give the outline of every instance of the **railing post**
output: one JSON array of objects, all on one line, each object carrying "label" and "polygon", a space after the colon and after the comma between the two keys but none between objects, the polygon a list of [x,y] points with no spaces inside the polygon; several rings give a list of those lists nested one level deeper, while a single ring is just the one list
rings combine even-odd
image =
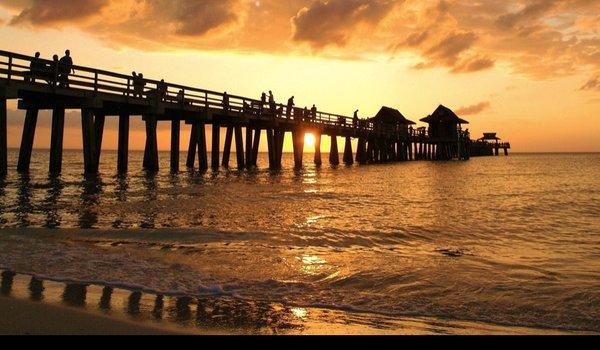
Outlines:
[{"label": "railing post", "polygon": [[9,53],[8,66],[8,75],[7,79],[9,84],[12,78],[12,74],[13,58],[11,53]]},{"label": "railing post", "polygon": [[131,80],[129,77],[127,80],[127,87],[126,96],[128,97],[130,96]]},{"label": "railing post", "polygon": [[98,72],[96,71],[94,75],[94,92],[97,93],[98,91]]}]

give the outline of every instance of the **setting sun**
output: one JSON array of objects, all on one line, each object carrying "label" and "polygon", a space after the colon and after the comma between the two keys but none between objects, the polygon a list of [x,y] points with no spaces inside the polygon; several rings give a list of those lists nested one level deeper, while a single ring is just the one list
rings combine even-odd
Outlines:
[{"label": "setting sun", "polygon": [[311,133],[306,133],[305,136],[305,146],[307,146],[311,147],[315,145],[315,136]]}]

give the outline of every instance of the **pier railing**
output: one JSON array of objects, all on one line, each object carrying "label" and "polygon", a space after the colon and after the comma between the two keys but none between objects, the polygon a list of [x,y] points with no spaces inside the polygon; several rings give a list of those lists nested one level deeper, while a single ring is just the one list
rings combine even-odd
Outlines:
[{"label": "pier railing", "polygon": [[[260,119],[267,119],[292,120],[296,122],[335,127],[350,130],[354,129],[375,132],[382,135],[397,135],[399,131],[395,130],[375,128],[374,124],[364,120],[358,125],[354,124],[353,118],[343,115],[321,111],[305,113],[304,108],[294,108],[288,111],[287,105],[277,104],[272,109],[268,102],[242,96],[234,95],[193,87],[150,79],[143,77],[144,86],[143,91],[136,90],[134,77],[109,71],[76,65],[71,68],[75,71],[68,74],[68,81],[61,78],[58,62],[0,50],[0,77],[6,79],[7,83],[21,82],[46,85],[55,88],[66,88],[91,93],[101,93],[124,96],[135,101],[157,101],[191,107],[211,109],[227,109],[231,114],[235,113],[253,115]],[[228,103],[224,104],[224,97],[227,96]],[[408,136],[421,136],[415,133]],[[164,92],[160,94],[161,86]]]}]

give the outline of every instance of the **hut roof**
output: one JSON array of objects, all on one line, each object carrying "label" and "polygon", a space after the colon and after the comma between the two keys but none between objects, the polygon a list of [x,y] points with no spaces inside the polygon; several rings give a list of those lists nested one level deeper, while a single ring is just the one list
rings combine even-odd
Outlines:
[{"label": "hut roof", "polygon": [[498,137],[497,138],[497,133],[484,133],[484,136],[480,139],[479,140],[487,141],[490,140],[494,140],[498,141],[502,140]]},{"label": "hut roof", "polygon": [[372,121],[384,121],[382,122],[393,124],[412,125],[416,124],[416,123],[404,117],[401,112],[396,109],[384,106],[380,110],[375,117],[371,118]]},{"label": "hut roof", "polygon": [[426,123],[445,122],[455,122],[458,124],[469,124],[469,122],[465,120],[458,117],[453,111],[446,107],[441,104],[432,114],[425,118],[421,119],[421,121]]}]

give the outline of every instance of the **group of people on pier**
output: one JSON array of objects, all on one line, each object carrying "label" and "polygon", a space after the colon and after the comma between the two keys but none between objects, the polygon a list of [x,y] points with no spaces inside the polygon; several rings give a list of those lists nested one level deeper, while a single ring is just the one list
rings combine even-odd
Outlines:
[{"label": "group of people on pier", "polygon": [[54,54],[52,61],[49,62],[41,58],[40,52],[36,52],[34,57],[30,63],[30,71],[26,74],[25,79],[26,82],[35,82],[37,78],[45,81],[50,85],[57,85],[60,87],[69,87],[69,75],[75,73],[73,66],[73,61],[70,54],[70,50],[66,50],[64,56],[60,60],[58,55]]}]

